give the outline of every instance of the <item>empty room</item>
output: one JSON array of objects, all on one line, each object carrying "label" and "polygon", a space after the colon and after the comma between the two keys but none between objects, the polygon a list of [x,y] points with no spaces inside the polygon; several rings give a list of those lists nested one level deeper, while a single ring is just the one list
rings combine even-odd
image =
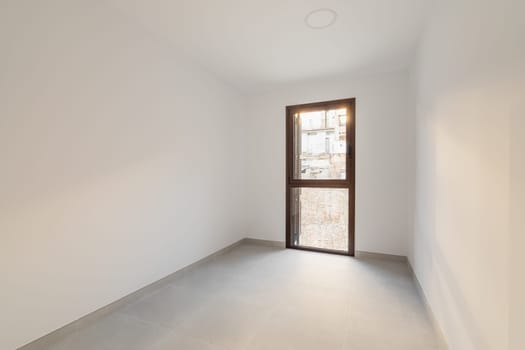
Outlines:
[{"label": "empty room", "polygon": [[0,0],[0,350],[525,350],[525,54],[525,0]]}]

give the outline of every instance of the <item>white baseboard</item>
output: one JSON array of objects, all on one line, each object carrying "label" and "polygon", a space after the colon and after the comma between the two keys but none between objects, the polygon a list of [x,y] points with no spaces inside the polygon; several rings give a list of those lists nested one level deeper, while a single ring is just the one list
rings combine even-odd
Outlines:
[{"label": "white baseboard", "polygon": [[411,274],[419,294],[423,301],[433,327],[437,333],[438,337],[439,345],[439,350],[448,350],[449,348],[444,335],[442,329],[436,319],[435,314],[432,308],[429,303],[425,293],[419,281],[409,260],[407,258],[407,263]]},{"label": "white baseboard", "polygon": [[406,256],[395,255],[391,254],[380,253],[365,251],[356,251],[356,255],[355,253],[356,258],[360,259],[364,259],[368,258],[372,259],[376,259],[392,261],[404,262],[408,262],[408,260]]},{"label": "white baseboard", "polygon": [[[394,255],[390,254],[380,253],[365,251],[355,251],[355,257],[359,259],[368,259],[366,258],[375,259],[387,260],[392,261],[407,262],[407,256]],[[258,239],[252,238],[246,238],[242,241],[244,243],[268,246],[272,247],[281,248],[285,248],[287,244],[283,241],[279,241]]]},{"label": "white baseboard", "polygon": [[281,248],[285,248],[286,245],[284,241],[280,241],[266,240],[251,238],[244,238],[242,241],[243,243],[259,245],[272,247]]}]

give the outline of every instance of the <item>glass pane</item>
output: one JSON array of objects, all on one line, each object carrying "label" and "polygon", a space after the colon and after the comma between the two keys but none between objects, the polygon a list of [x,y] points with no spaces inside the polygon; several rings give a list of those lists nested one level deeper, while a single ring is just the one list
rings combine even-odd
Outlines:
[{"label": "glass pane", "polygon": [[297,246],[308,247],[344,251],[348,251],[348,231],[349,193],[348,189],[338,188],[333,189],[329,188],[293,188],[291,195],[291,223],[292,245]]},{"label": "glass pane", "polygon": [[294,153],[294,179],[346,179],[346,136],[347,110],[344,108],[294,113],[294,145],[293,149]]}]

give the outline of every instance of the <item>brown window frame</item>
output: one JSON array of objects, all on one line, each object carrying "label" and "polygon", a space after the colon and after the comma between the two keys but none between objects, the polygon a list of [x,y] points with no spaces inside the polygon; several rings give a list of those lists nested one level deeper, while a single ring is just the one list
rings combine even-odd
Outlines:
[{"label": "brown window frame", "polygon": [[[355,108],[355,98],[343,99],[296,105],[286,106],[286,231],[286,248],[353,256],[355,256],[355,155],[355,131],[356,127]],[[346,144],[347,149],[346,168],[346,178],[343,180],[338,179],[304,180],[294,178],[293,160],[294,142],[294,124],[293,115],[298,112],[302,112],[323,109],[338,109],[341,108],[346,108],[348,112],[348,119],[346,125],[346,133],[347,137]],[[293,245],[291,238],[291,190],[298,187],[331,188],[343,188],[348,189],[349,193],[348,251],[343,251],[299,246]]]}]

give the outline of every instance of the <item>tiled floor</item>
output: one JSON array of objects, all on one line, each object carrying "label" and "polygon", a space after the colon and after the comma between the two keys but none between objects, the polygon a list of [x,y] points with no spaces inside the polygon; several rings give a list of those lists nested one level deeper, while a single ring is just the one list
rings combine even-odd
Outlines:
[{"label": "tiled floor", "polygon": [[208,350],[269,349],[273,350],[344,349],[360,350],[385,349],[419,350],[438,349],[437,338],[409,273],[408,267],[404,263],[376,260],[359,260],[347,257],[250,245],[241,245],[230,252],[191,271],[173,283],[65,338],[50,348],[55,350],[116,349],[187,350]]}]

